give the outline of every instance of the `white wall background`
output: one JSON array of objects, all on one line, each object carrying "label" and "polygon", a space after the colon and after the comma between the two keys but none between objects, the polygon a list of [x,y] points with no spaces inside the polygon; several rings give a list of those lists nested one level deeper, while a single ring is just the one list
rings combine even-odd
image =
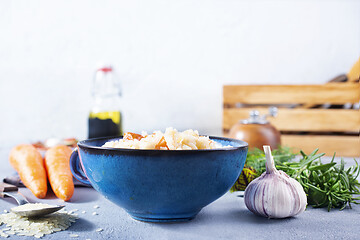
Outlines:
[{"label": "white wall background", "polygon": [[203,134],[221,134],[222,108],[222,84],[275,84],[324,83],[339,74],[346,73],[360,55],[360,1],[342,0],[330,1],[314,0],[302,1],[216,0],[178,1],[174,0],[104,1],[48,1],[44,0],[28,1],[0,1],[0,144],[16,141],[20,142],[43,139],[52,136],[87,138],[87,117],[91,102],[90,86],[96,66],[100,61],[113,64],[122,80],[124,93],[123,110],[126,130],[134,131],[162,129],[168,126],[174,126],[180,130],[188,128],[198,129]]}]

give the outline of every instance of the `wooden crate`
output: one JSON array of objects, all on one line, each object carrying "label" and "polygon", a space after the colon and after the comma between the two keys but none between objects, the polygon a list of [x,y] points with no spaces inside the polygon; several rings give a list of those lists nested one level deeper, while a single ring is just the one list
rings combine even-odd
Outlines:
[{"label": "wooden crate", "polygon": [[360,139],[359,135],[360,123],[360,113],[359,109],[325,109],[317,106],[321,106],[325,104],[334,104],[341,105],[350,103],[355,104],[359,103],[360,99],[360,87],[359,83],[329,83],[321,85],[225,85],[223,88],[223,131],[225,135],[234,124],[241,119],[247,119],[249,115],[250,110],[255,109],[259,110],[261,114],[268,113],[268,106],[277,106],[279,109],[277,118],[267,118],[282,134],[281,138],[282,144],[308,153],[317,148],[328,155],[332,155],[335,151],[338,156],[343,156],[360,157]]}]

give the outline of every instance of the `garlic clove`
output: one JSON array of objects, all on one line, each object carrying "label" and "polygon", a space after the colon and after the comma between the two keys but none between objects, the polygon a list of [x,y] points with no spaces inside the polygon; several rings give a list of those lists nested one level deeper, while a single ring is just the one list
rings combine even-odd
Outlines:
[{"label": "garlic clove", "polygon": [[251,182],[246,189],[244,194],[245,204],[249,210],[258,215],[273,218],[284,218],[294,216],[304,211],[307,204],[307,200],[305,192],[299,182],[292,178],[282,171],[276,170],[271,151],[269,146],[264,146],[264,150],[266,157],[266,171],[259,177]]}]

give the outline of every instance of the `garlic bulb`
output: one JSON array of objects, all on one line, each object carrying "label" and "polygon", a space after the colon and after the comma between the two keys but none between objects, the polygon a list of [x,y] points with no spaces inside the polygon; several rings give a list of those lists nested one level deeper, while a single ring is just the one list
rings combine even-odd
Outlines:
[{"label": "garlic bulb", "polygon": [[251,182],[247,187],[244,194],[245,203],[247,208],[255,214],[270,218],[284,218],[294,216],[301,213],[305,210],[307,203],[307,197],[300,183],[290,177],[284,172],[275,168],[274,161],[271,153],[270,146],[263,146],[266,157],[266,171],[259,177]]}]

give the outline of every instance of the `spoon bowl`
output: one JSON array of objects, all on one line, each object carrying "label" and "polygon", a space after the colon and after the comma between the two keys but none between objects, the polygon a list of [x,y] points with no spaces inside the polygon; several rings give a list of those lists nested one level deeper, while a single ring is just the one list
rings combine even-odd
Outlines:
[{"label": "spoon bowl", "polygon": [[55,205],[41,204],[37,203],[33,204],[33,208],[30,208],[22,207],[28,204],[31,204],[18,190],[17,186],[5,183],[0,183],[0,197],[10,197],[14,199],[15,199],[19,206],[17,207],[12,208],[11,211],[12,212],[18,215],[28,217],[38,217],[53,213],[60,210],[60,209],[64,208],[64,205]]},{"label": "spoon bowl", "polygon": [[[12,212],[20,216],[29,217],[38,217],[50,214],[58,211],[65,207],[63,206],[65,205],[49,205],[49,207],[44,207],[36,209],[18,210],[17,211],[16,207],[11,209],[11,213]],[[22,206],[21,204],[20,206]]]}]

